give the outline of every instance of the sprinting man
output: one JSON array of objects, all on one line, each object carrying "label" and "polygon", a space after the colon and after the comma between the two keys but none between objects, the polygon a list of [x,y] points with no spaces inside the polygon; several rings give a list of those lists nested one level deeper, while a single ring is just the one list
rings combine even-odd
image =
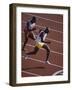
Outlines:
[{"label": "sprinting man", "polygon": [[35,36],[33,32],[35,29],[36,31],[36,17],[34,15],[31,20],[27,21],[24,31],[24,39],[25,37],[24,41],[25,40],[23,45],[22,50],[24,50],[26,43],[27,45],[28,39],[29,38],[30,38],[34,40],[35,40]]},{"label": "sprinting man", "polygon": [[48,35],[49,31],[48,27],[44,28],[46,29],[40,31],[40,32],[37,36],[36,41],[35,39],[36,43],[36,44],[34,48],[34,51],[27,53],[25,54],[28,55],[32,55],[37,53],[40,48],[44,48],[46,51],[46,60],[45,61],[47,62],[49,57],[50,51],[50,50],[46,43],[51,43],[49,42],[45,42],[46,36]]}]

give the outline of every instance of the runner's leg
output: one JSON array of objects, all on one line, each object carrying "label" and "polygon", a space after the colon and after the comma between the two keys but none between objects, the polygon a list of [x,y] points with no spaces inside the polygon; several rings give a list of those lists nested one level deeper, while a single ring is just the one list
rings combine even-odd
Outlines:
[{"label": "runner's leg", "polygon": [[47,45],[45,43],[42,48],[44,48],[46,51],[46,61],[47,61],[49,57],[50,51]]},{"label": "runner's leg", "polygon": [[27,53],[26,54],[26,55],[30,55],[35,54],[38,52],[39,48],[37,46],[36,48],[35,46],[34,51]]},{"label": "runner's leg", "polygon": [[35,35],[32,31],[29,33],[29,37],[34,40],[36,39],[35,36]]},{"label": "runner's leg", "polygon": [[27,45],[28,39],[28,33],[26,31],[25,36],[25,38],[24,43],[22,49],[23,50],[24,50],[26,43]]}]

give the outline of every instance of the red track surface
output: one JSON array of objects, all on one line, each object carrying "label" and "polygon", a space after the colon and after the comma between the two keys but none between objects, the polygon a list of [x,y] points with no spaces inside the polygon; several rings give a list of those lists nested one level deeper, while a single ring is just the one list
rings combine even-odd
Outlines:
[{"label": "red track surface", "polygon": [[[25,61],[23,51],[22,52],[22,66],[21,71],[22,71],[21,73],[22,77],[37,76],[43,76],[54,75],[58,75],[56,74],[61,75],[59,74],[63,73],[63,16],[61,15],[56,15],[46,14],[48,15],[44,14],[24,14],[23,12],[22,17],[22,44],[23,46],[24,38],[24,29],[26,21],[30,19],[33,16],[31,15],[35,15],[37,18],[37,30],[35,32],[37,35],[40,28],[42,28],[47,27],[45,26],[49,27],[50,31],[50,32],[46,39],[47,41],[51,41],[51,44],[48,44],[49,47],[51,52],[49,58],[50,63],[49,64],[45,64],[46,52],[44,49],[40,49],[38,53],[36,55],[32,55],[27,59]],[[35,41],[34,41],[30,39],[29,39],[27,44],[25,48],[27,53],[28,52],[29,52],[33,50],[35,45]]]}]

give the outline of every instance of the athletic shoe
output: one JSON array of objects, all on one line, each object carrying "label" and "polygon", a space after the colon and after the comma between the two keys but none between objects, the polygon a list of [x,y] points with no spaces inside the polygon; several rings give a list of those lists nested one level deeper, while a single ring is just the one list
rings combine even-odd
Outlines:
[{"label": "athletic shoe", "polygon": [[29,59],[30,57],[31,56],[27,55],[26,54],[25,59]]},{"label": "athletic shoe", "polygon": [[25,60],[27,56],[25,52],[24,53],[23,51],[22,56],[24,59]]},{"label": "athletic shoe", "polygon": [[50,61],[46,61],[45,63],[47,64],[51,64]]}]

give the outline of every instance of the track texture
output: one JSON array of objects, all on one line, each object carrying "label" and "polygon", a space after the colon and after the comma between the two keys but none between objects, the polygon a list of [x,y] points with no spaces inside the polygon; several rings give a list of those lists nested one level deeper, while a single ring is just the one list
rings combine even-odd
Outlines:
[{"label": "track texture", "polygon": [[[33,13],[35,14],[31,13],[33,14],[29,13],[22,13],[22,17],[21,15],[22,20],[21,24],[22,26],[21,25],[22,31],[22,36],[21,34],[22,38],[21,36],[22,39],[21,46],[23,46],[24,38],[24,28],[27,20],[31,19],[32,16],[36,16],[37,20],[37,30],[33,32],[36,34],[38,34],[39,30],[40,29],[46,27],[46,26],[49,27],[50,32],[47,37],[46,40],[47,41],[51,41],[51,44],[48,44],[48,45],[50,49],[50,53],[51,51],[49,58],[49,62],[47,65],[45,62],[46,55],[46,51],[44,49],[40,49],[38,53],[36,55],[32,55],[27,59],[25,61],[24,57],[24,53],[22,50],[22,58],[21,56],[22,63],[21,61],[22,65],[21,72],[22,77],[38,76],[45,76],[58,75],[62,75],[63,73],[63,16],[61,15],[45,14],[37,14]],[[33,50],[35,45],[35,41],[34,41],[30,39],[29,39],[27,44],[25,48],[26,52],[29,52]]]}]

